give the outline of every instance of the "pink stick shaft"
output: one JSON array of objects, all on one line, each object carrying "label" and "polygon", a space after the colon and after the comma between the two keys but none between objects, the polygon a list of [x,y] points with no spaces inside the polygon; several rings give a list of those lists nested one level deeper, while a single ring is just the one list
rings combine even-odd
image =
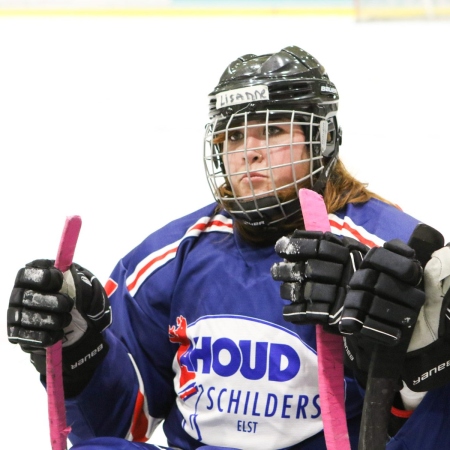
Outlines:
[{"label": "pink stick shaft", "polygon": [[[318,363],[319,391],[325,439],[328,450],[350,450],[350,446],[345,409],[344,376],[343,361],[343,343],[341,337],[324,331],[321,325],[316,325],[316,332]],[[323,232],[330,231],[330,225],[325,204],[321,195],[309,189],[300,189],[299,196],[306,230]]]},{"label": "pink stick shaft", "polygon": [[[52,450],[67,450],[67,437],[71,428],[67,426],[64,396],[62,370],[62,342],[59,341],[52,346],[47,348],[46,357],[46,373],[50,434]],[[73,257],[81,225],[81,218],[78,216],[70,216],[66,220],[54,266],[64,272],[71,266]]]}]

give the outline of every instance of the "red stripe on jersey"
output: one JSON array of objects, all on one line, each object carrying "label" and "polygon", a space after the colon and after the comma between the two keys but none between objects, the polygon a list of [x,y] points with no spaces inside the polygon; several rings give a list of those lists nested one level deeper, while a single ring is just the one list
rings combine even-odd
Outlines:
[{"label": "red stripe on jersey", "polygon": [[132,438],[134,442],[145,442],[149,439],[146,435],[149,424],[148,420],[144,412],[144,395],[139,390],[136,400],[133,416],[132,422],[131,429]]},{"label": "red stripe on jersey", "polygon": [[114,293],[118,286],[118,282],[117,284],[113,279],[109,278],[104,287],[106,293],[109,298],[113,293]]},{"label": "red stripe on jersey", "polygon": [[214,226],[224,227],[228,227],[230,229],[234,228],[232,223],[224,223],[223,221],[217,220],[212,220],[212,221],[208,223],[208,228]]},{"label": "red stripe on jersey", "polygon": [[344,229],[348,231],[360,242],[366,245],[371,248],[376,246],[378,245],[374,242],[362,236],[357,230],[353,228],[346,222],[345,221],[341,224],[331,219],[330,220],[330,225],[335,228],[339,230],[343,230]]},{"label": "red stripe on jersey", "polygon": [[135,278],[133,282],[126,286],[129,291],[133,289],[138,282],[141,275],[146,272],[149,268],[157,262],[167,257],[168,255],[177,251],[178,247],[176,247],[169,250],[165,253],[154,258],[147,263],[144,267],[140,269]]},{"label": "red stripe on jersey", "polygon": [[208,224],[202,223],[198,223],[189,228],[187,233],[188,233],[193,230],[197,230],[204,231],[206,228]]},{"label": "red stripe on jersey", "polygon": [[173,243],[164,254],[161,254],[152,258],[142,267],[129,278],[130,282],[127,286],[128,291],[132,292],[140,282],[148,276],[152,271],[152,266],[161,261],[173,259],[174,255],[177,251],[181,242],[186,238],[193,236],[197,236],[204,232],[215,231],[221,231],[232,232],[233,226],[231,220],[221,220],[219,215],[212,218],[207,222],[204,221],[208,219],[207,217],[201,219],[191,227],[187,231],[181,240]]}]

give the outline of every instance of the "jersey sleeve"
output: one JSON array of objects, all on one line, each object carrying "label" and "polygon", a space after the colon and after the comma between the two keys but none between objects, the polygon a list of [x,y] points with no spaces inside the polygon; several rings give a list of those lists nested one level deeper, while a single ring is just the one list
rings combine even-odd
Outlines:
[{"label": "jersey sleeve", "polygon": [[[167,415],[174,400],[172,381],[173,376],[167,368],[171,368],[173,353],[167,338],[168,332],[166,325],[169,307],[165,302],[170,296],[170,284],[167,284],[166,289],[155,292],[152,298],[140,291],[139,299],[131,296],[127,284],[127,269],[123,260],[117,265],[106,286],[107,290],[114,289],[109,293],[113,314],[112,326],[105,331],[105,337],[109,347],[107,356],[95,373],[89,384],[78,397],[67,402],[67,415],[72,427],[71,441],[75,443],[79,440],[102,435],[125,437],[130,440],[144,441],[148,439],[156,425]],[[166,268],[165,273],[169,272],[170,268]]]},{"label": "jersey sleeve", "polygon": [[[169,413],[175,402],[172,366],[177,346],[169,341],[169,329],[172,297],[182,265],[183,259],[195,243],[195,236],[189,227],[193,218],[188,216],[166,226],[151,235],[121,260],[117,264],[105,286],[112,308],[112,324],[104,333],[110,349],[87,386],[77,398],[66,400],[68,421],[72,427],[70,439],[73,443],[96,436],[115,436],[137,441],[145,441],[149,439],[154,429]],[[206,216],[202,210],[200,222],[207,222]]]}]

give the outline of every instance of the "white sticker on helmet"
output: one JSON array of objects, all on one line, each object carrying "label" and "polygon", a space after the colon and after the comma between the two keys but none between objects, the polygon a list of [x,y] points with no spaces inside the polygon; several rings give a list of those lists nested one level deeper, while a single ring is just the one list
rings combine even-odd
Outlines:
[{"label": "white sticker on helmet", "polygon": [[321,92],[326,92],[334,94],[338,94],[337,89],[331,86],[326,85],[322,85],[321,88]]},{"label": "white sticker on helmet", "polygon": [[325,120],[321,120],[319,126],[319,130],[321,147],[321,151],[324,152],[325,151],[327,147],[328,131],[328,122]]},{"label": "white sticker on helmet", "polygon": [[235,105],[245,103],[256,101],[265,101],[269,100],[269,93],[268,86],[264,85],[256,85],[243,88],[231,90],[223,92],[217,94],[216,99],[216,108],[221,108]]}]

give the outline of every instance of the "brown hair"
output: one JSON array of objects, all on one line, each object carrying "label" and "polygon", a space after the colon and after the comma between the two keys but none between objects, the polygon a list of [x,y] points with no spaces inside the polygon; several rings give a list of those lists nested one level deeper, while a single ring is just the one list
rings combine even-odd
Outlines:
[{"label": "brown hair", "polygon": [[391,202],[367,189],[367,183],[362,183],[349,173],[342,162],[338,159],[330,174],[330,177],[326,185],[323,196],[328,212],[332,213],[342,208],[349,203],[362,203],[367,202],[370,198],[375,198],[386,203],[391,204]]}]

